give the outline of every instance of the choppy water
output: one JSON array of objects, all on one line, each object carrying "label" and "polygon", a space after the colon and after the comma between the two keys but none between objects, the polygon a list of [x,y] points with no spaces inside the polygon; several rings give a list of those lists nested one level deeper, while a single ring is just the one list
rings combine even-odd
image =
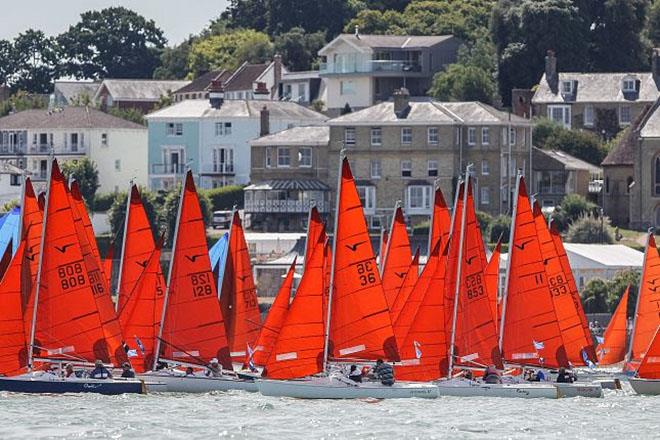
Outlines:
[{"label": "choppy water", "polygon": [[660,438],[660,397],[636,396],[626,383],[623,391],[606,391],[605,399],[588,399],[580,398],[552,400],[457,398],[385,400],[373,403],[362,401],[304,401],[237,392],[197,395],[139,395],[106,397],[94,395],[37,396],[0,394],[0,439],[93,438],[132,439],[205,438],[268,439],[477,439],[522,438],[599,439]]}]

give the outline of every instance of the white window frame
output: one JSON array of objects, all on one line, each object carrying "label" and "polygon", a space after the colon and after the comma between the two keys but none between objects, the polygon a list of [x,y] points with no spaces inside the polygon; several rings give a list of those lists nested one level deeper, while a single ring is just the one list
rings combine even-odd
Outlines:
[{"label": "white window frame", "polygon": [[490,188],[488,187],[481,187],[480,190],[480,204],[483,205],[490,205]]},{"label": "white window frame", "polygon": [[382,128],[380,127],[372,127],[370,131],[370,142],[371,146],[381,146],[382,144]]},{"label": "white window frame", "polygon": [[353,81],[349,80],[343,80],[341,81],[340,82],[340,95],[345,96],[351,95],[355,95],[356,94],[355,89],[355,84]]},{"label": "white window frame", "polygon": [[591,104],[586,104],[584,108],[583,121],[583,125],[586,127],[593,127],[594,125],[594,106]]},{"label": "white window frame", "polygon": [[622,84],[621,88],[624,93],[636,92],[636,80],[633,78],[625,78],[622,80]]},{"label": "white window frame", "polygon": [[353,127],[346,127],[344,130],[344,145],[347,146],[352,146],[356,145],[356,129]]},{"label": "white window frame", "polygon": [[468,127],[467,134],[467,144],[470,145],[476,145],[476,128],[474,127]]},{"label": "white window frame", "polygon": [[517,131],[516,127],[510,127],[509,130],[509,142],[511,146],[516,145],[517,141]]},{"label": "white window frame", "polygon": [[115,159],[114,164],[114,168],[116,172],[120,172],[121,170],[121,159]]},{"label": "white window frame", "polygon": [[273,163],[272,158],[273,148],[269,147],[265,147],[265,168],[273,168]]},{"label": "white window frame", "polygon": [[490,143],[490,132],[489,127],[482,127],[481,134],[481,141],[482,145],[489,145]]},{"label": "white window frame", "polygon": [[489,175],[490,173],[489,162],[486,160],[482,160],[481,165],[481,175]]},{"label": "white window frame", "polygon": [[[401,178],[402,177],[404,178],[408,178],[412,177],[412,161],[410,160],[401,160],[400,167]],[[404,175],[404,171],[409,173],[409,175]]]},{"label": "white window frame", "polygon": [[[366,214],[374,214],[376,209],[376,187],[372,185],[357,185],[358,196],[362,192],[364,192],[364,198],[363,209]],[[359,198],[362,200],[362,197]]]},{"label": "white window frame", "polygon": [[573,92],[574,85],[572,80],[564,80],[562,81],[561,82],[561,93],[565,95],[566,94],[572,94]]},{"label": "white window frame", "polygon": [[[298,153],[299,163],[298,161],[298,166],[302,168],[311,168],[313,164],[313,151],[311,147],[300,147]],[[304,155],[303,152],[309,153]],[[307,159],[309,160],[302,160]]]},{"label": "white window frame", "polygon": [[[436,160],[428,160],[427,163],[427,173],[429,177],[437,177],[438,175],[438,161]],[[435,173],[434,174],[431,172],[435,171]]]},{"label": "white window frame", "polygon": [[380,179],[382,175],[382,165],[380,160],[376,159],[377,160],[371,160],[370,165],[370,177],[373,179]]},{"label": "white window frame", "polygon": [[[565,127],[566,128],[570,129],[572,124],[571,119],[571,105],[548,105],[547,110],[547,117],[551,120]],[[554,118],[553,111],[557,110],[561,112],[561,121]]]},{"label": "white window frame", "polygon": [[183,135],[183,123],[179,122],[170,122],[166,123],[166,132],[168,137],[178,137]]},{"label": "white window frame", "polygon": [[439,143],[439,131],[438,127],[429,127],[427,130],[427,138],[428,144],[433,145],[438,145]]},{"label": "white window frame", "polygon": [[[619,108],[619,125],[624,126],[630,125],[632,121],[632,110],[630,105],[621,105]],[[628,116],[627,120],[624,120],[623,115],[623,110],[627,108],[627,112]]]},{"label": "white window frame", "polygon": [[[290,168],[291,166],[291,149],[288,147],[278,147],[277,150],[277,168]],[[281,164],[281,159],[285,159],[283,158],[288,158],[288,163],[286,164]],[[286,150],[286,155],[280,153],[284,153]]]},{"label": "white window frame", "polygon": [[107,147],[109,143],[109,137],[108,133],[101,133],[101,145],[105,147]]},{"label": "white window frame", "polygon": [[401,144],[404,145],[408,145],[412,144],[413,135],[412,128],[412,127],[402,127],[401,130]]},{"label": "white window frame", "polygon": [[[432,199],[432,185],[409,185],[406,190],[406,210],[412,214],[425,213],[431,211]],[[413,205],[412,201],[417,201],[418,198],[421,203]]]}]

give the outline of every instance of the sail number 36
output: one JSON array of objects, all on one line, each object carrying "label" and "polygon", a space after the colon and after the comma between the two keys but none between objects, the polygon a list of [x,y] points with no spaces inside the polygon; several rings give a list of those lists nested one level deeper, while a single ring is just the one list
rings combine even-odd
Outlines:
[{"label": "sail number 36", "polygon": [[373,265],[371,261],[365,261],[357,264],[357,272],[359,276],[360,284],[361,286],[365,286],[369,284],[374,284],[376,281],[376,277],[373,269]]}]

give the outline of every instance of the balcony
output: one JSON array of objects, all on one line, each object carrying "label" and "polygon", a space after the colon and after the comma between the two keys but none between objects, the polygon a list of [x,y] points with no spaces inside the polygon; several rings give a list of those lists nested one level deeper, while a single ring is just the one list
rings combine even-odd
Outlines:
[{"label": "balcony", "polygon": [[43,156],[47,156],[52,153],[57,156],[76,155],[86,155],[86,145],[78,143],[80,144],[69,145],[65,146],[49,144],[34,144],[28,145],[26,144],[0,145],[0,156],[22,156],[26,155]]},{"label": "balcony", "polygon": [[319,71],[320,75],[347,74],[364,73],[377,74],[381,73],[390,74],[404,74],[413,73],[422,74],[422,67],[419,63],[401,60],[368,60],[363,62],[343,63],[321,63]]},{"label": "balcony", "polygon": [[183,175],[186,171],[186,167],[184,164],[170,163],[164,164],[151,164],[151,175]]},{"label": "balcony", "polygon": [[308,213],[312,206],[316,206],[320,213],[327,213],[328,211],[329,204],[322,200],[318,200],[314,201],[310,200],[247,200],[246,198],[244,207],[245,213]]},{"label": "balcony", "polygon": [[210,164],[203,164],[201,168],[201,175],[234,175],[235,171],[234,170],[234,163],[212,163]]}]

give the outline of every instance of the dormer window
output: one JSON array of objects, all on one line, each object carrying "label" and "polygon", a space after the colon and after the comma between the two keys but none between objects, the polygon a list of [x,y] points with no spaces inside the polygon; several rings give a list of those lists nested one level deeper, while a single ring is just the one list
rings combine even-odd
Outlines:
[{"label": "dormer window", "polygon": [[624,93],[635,92],[636,90],[636,80],[633,78],[624,78],[622,82],[622,90]]},{"label": "dormer window", "polygon": [[572,94],[573,92],[573,81],[563,81],[561,82],[562,94]]}]

